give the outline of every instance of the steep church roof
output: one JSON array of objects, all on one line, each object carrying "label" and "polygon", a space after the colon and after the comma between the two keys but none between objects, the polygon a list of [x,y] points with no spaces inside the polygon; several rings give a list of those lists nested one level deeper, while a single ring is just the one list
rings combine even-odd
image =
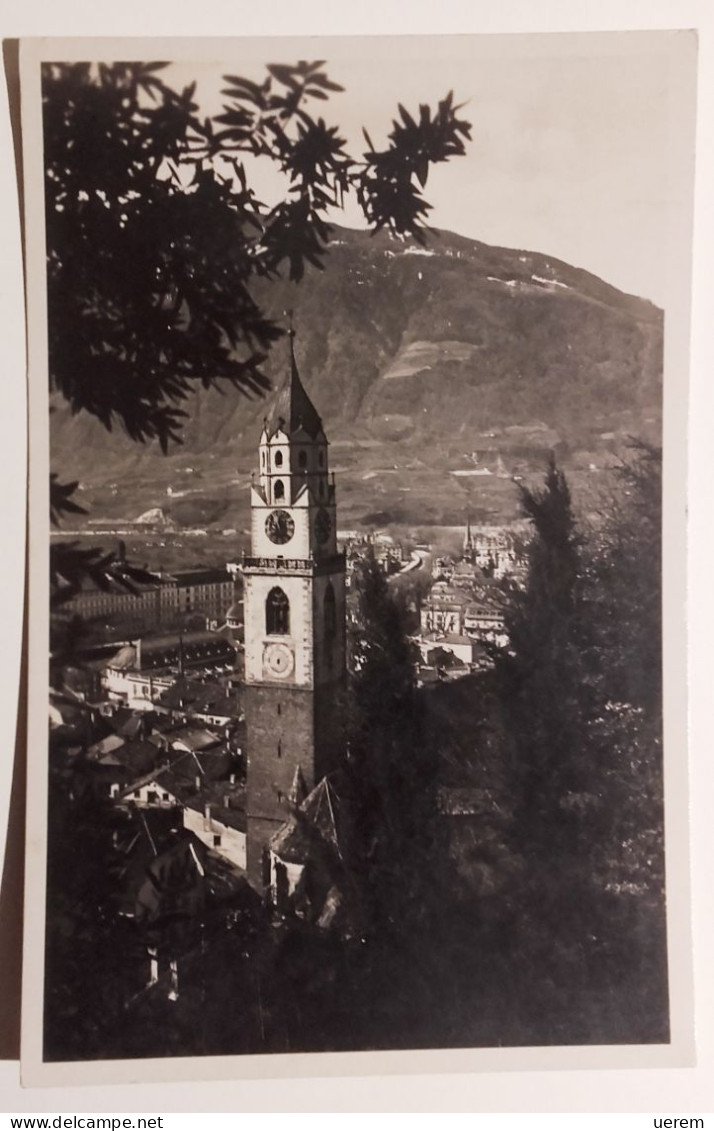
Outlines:
[{"label": "steep church roof", "polygon": [[265,421],[265,428],[269,439],[280,429],[291,435],[300,430],[305,431],[313,440],[322,430],[321,419],[304,388],[299,376],[294,353],[294,333],[290,332],[290,370]]},{"label": "steep church roof", "polygon": [[322,847],[326,845],[340,857],[342,856],[342,824],[341,801],[334,787],[327,778],[323,778],[297,808],[292,817],[275,833],[270,842],[271,849],[280,859],[304,864]]}]

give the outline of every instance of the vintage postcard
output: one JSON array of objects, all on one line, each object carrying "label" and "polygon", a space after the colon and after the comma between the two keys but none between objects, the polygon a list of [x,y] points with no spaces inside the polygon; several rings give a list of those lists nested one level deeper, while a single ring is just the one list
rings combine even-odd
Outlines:
[{"label": "vintage postcard", "polygon": [[30,383],[30,680],[26,959],[23,993],[23,1077],[30,1083],[151,1081],[245,1075],[687,1065],[694,1056],[688,892],[684,590],[686,423],[697,37],[692,31],[589,34],[268,40],[34,40],[21,45]]}]

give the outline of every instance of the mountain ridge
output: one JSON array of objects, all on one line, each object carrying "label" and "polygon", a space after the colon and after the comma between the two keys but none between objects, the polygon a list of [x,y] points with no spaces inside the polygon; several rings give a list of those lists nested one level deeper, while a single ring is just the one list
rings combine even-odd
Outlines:
[{"label": "mountain ridge", "polygon": [[[567,453],[615,450],[629,433],[658,438],[661,420],[663,314],[651,301],[625,294],[589,272],[542,253],[495,247],[445,231],[431,237],[426,249],[410,241],[334,227],[324,272],[310,268],[301,284],[256,281],[255,300],[274,318],[292,308],[297,332],[295,349],[300,376],[322,419],[356,508],[372,509],[374,491],[386,491],[392,502],[419,487],[417,481],[375,484],[363,475],[391,463],[401,472],[414,461],[436,476],[445,476],[479,452],[556,448]],[[51,424],[52,463],[61,478],[77,478],[94,491],[93,513],[116,513],[108,484],[125,483],[136,495],[137,506],[165,505],[169,485],[176,513],[183,477],[205,481],[195,495],[218,495],[243,483],[254,460],[261,425],[290,362],[287,340],[276,344],[265,366],[275,391],[265,399],[249,400],[236,391],[197,391],[188,406],[184,443],[163,457],[155,445],[140,446],[117,433],[109,434],[91,417],[74,417],[55,398]]]}]

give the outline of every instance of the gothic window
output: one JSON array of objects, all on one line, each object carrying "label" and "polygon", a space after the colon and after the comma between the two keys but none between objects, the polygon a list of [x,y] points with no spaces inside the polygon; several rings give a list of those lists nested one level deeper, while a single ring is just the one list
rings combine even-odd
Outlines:
[{"label": "gothic window", "polygon": [[324,452],[321,450],[318,455],[318,460],[319,466],[320,468],[324,467]]},{"label": "gothic window", "polygon": [[276,480],[274,486],[274,498],[277,500],[282,500],[284,497],[284,485],[282,480]]},{"label": "gothic window", "polygon": [[275,587],[269,592],[266,604],[266,633],[274,635],[287,635],[290,630],[289,599],[281,588]]},{"label": "gothic window", "polygon": [[324,598],[324,618],[325,636],[329,639],[335,636],[336,632],[336,608],[334,591],[331,583],[328,583]]},{"label": "gothic window", "polygon": [[300,450],[298,456],[298,465],[300,469],[305,469],[307,465],[307,452],[304,450]]},{"label": "gothic window", "polygon": [[276,467],[281,467],[283,462],[283,456],[281,451],[276,451],[274,459],[274,463]]}]

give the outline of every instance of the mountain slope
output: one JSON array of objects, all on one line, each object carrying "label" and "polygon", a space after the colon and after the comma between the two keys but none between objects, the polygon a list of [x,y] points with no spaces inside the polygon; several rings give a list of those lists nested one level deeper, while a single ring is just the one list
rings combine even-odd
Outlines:
[{"label": "mountain slope", "polygon": [[[628,433],[657,435],[661,416],[662,314],[652,303],[622,293],[588,273],[540,254],[493,247],[444,232],[431,238],[427,248],[336,228],[324,272],[311,270],[299,286],[284,283],[256,286],[256,298],[275,316],[292,307],[297,330],[296,353],[303,381],[323,418],[346,493],[356,513],[386,491],[393,509],[397,496],[420,490],[418,471],[442,477],[452,491],[451,470],[485,464],[500,454],[507,463],[560,443],[573,452],[613,447]],[[213,518],[202,512],[201,522],[224,521],[237,487],[252,466],[261,422],[270,401],[250,401],[231,389],[224,394],[199,391],[191,403],[184,444],[168,456],[106,432],[90,418],[72,417],[60,403],[52,417],[52,464],[63,477],[78,477],[99,491],[94,510],[118,513],[102,486],[120,481],[139,506],[165,505],[167,485],[175,496],[170,509],[181,522],[181,492],[214,499]],[[280,382],[288,360],[285,343],[277,343],[267,367],[273,381]],[[392,472],[400,481],[406,468],[413,470],[410,480],[386,486]]]}]

